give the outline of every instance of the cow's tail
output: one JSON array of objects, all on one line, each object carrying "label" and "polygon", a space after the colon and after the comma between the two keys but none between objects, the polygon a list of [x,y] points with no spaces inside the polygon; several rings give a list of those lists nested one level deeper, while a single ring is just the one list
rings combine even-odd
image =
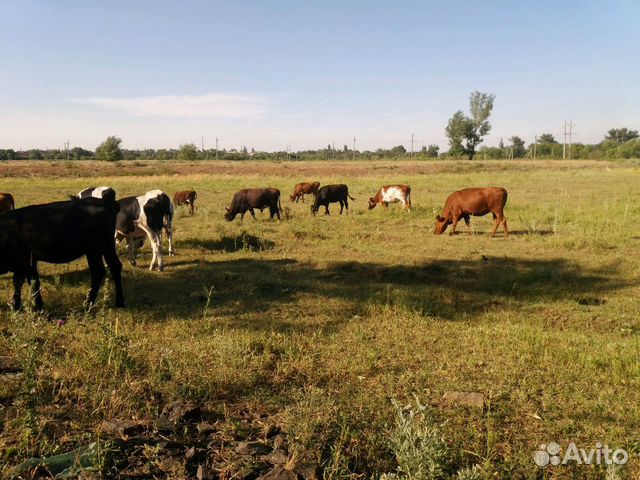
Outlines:
[{"label": "cow's tail", "polygon": [[280,213],[280,214],[284,214],[283,213],[281,205],[281,196],[279,193],[278,197],[278,201],[277,206]]},{"label": "cow's tail", "polygon": [[356,198],[352,197],[351,196],[348,192],[347,190],[347,194],[348,198],[355,201],[355,199]]}]

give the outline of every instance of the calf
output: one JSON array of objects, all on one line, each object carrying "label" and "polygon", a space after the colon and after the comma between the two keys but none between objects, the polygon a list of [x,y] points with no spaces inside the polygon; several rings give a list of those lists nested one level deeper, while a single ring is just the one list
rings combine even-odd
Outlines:
[{"label": "calf", "polygon": [[304,194],[311,194],[316,195],[320,186],[320,182],[312,182],[314,183],[307,182],[303,182],[298,184],[294,187],[294,191],[290,198],[293,203],[294,200],[297,204],[299,199],[303,199],[302,200],[304,204]]},{"label": "calf", "polygon": [[193,215],[195,207],[195,201],[197,198],[197,193],[192,190],[186,190],[184,191],[180,191],[176,192],[173,198],[173,202],[175,206],[187,205],[190,209],[190,214]]},{"label": "calf", "polygon": [[0,193],[0,213],[4,213],[15,209],[15,204],[13,196],[9,193]]},{"label": "calf", "polygon": [[81,191],[77,194],[77,198],[81,199],[88,198],[101,198],[106,200],[115,201],[116,195],[115,191],[110,187],[102,186],[104,187],[90,187],[85,189]]},{"label": "calf", "polygon": [[173,206],[168,196],[160,190],[148,191],[145,195],[134,197],[127,197],[119,200],[120,208],[116,221],[116,233],[115,237],[118,242],[125,238],[127,239],[127,248],[129,252],[132,264],[135,265],[135,247],[141,246],[144,241],[145,234],[149,239],[153,253],[149,269],[153,270],[156,263],[159,270],[163,271],[162,236],[163,227],[167,234],[169,246],[169,255],[174,255],[172,235]]},{"label": "calf", "polygon": [[234,194],[230,207],[226,208],[226,212],[224,217],[227,221],[231,221],[240,213],[241,221],[248,210],[255,220],[254,208],[261,210],[268,207],[270,212],[271,220],[275,215],[280,221],[280,212],[281,208],[280,201],[280,190],[273,188],[254,188],[250,189],[243,189]]},{"label": "calf", "polygon": [[88,297],[88,304],[94,303],[106,272],[103,262],[103,257],[109,268],[116,290],[115,306],[124,307],[124,299],[121,278],[121,264],[118,258],[113,240],[117,213],[119,208],[116,202],[92,198],[87,198],[25,207],[0,215],[0,274],[13,272],[14,293],[13,298],[13,308],[17,310],[21,307],[21,290],[25,280],[30,284],[33,280],[35,309],[41,309],[43,305],[37,263],[41,261],[51,263],[67,263],[86,255],[91,275],[91,287]]},{"label": "calf", "polygon": [[502,212],[507,201],[507,192],[504,188],[496,187],[492,188],[469,188],[454,192],[447,199],[443,211],[442,216],[436,216],[435,234],[442,234],[446,229],[449,224],[453,224],[451,234],[454,234],[458,221],[463,218],[467,226],[469,233],[471,233],[470,224],[470,215],[477,216],[483,216],[490,212],[492,213],[494,220],[494,226],[490,236],[494,236],[499,225],[502,224],[506,238],[508,234],[507,221]]},{"label": "calf", "polygon": [[325,206],[325,214],[329,216],[329,204],[339,202],[340,204],[340,214],[342,214],[344,208],[349,209],[348,202],[348,198],[355,200],[354,198],[349,195],[347,185],[343,184],[339,184],[335,185],[327,185],[320,188],[315,198],[314,204],[311,208],[312,214],[316,214],[321,206]]},{"label": "calf", "polygon": [[410,197],[411,189],[409,185],[388,185],[380,188],[380,189],[375,196],[369,199],[369,211],[376,207],[376,205],[381,204],[387,211],[389,203],[394,203],[401,202],[405,209],[410,212],[411,208],[411,204]]}]

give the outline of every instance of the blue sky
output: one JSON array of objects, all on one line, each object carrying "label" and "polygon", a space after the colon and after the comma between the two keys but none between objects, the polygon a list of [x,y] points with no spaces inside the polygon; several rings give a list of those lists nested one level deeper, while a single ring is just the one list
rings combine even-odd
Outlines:
[{"label": "blue sky", "polygon": [[0,148],[59,147],[65,142],[94,149],[108,134],[121,136],[124,147],[172,147],[191,142],[211,147],[219,136],[221,148],[253,147],[268,150],[320,148],[330,143],[351,145],[355,135],[358,149],[408,145],[414,132],[417,146],[435,143],[446,149],[444,130],[448,118],[459,108],[467,110],[469,93],[475,90],[496,94],[491,133],[485,141],[489,146],[516,134],[531,142],[537,133],[560,133],[565,118],[574,118],[578,141],[598,142],[610,127],[640,128],[640,2],[634,0],[582,1],[281,1],[92,1],[0,0]]}]

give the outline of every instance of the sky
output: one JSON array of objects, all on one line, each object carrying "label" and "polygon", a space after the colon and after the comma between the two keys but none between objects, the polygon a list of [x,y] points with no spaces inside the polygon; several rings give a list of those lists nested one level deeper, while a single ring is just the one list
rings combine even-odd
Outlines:
[{"label": "sky", "polygon": [[565,119],[573,119],[577,142],[598,143],[610,127],[640,128],[640,4],[637,0],[439,1],[316,0],[139,1],[57,0],[0,0],[0,148],[60,148],[68,138],[71,145],[93,149],[109,135],[121,136],[124,148],[175,148],[187,142],[213,149],[218,136],[220,148],[254,148],[258,150],[299,150],[348,145],[360,150],[401,145],[410,148],[413,133],[416,149],[433,143],[448,149],[444,130],[448,120],[458,108],[468,112],[469,93],[476,90],[496,95],[487,146],[517,134],[529,142],[542,133],[554,133],[560,140]]}]

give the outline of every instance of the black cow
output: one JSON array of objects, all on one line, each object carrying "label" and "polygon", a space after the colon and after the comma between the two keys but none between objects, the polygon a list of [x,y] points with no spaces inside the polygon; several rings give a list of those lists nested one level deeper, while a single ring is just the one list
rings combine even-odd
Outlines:
[{"label": "black cow", "polygon": [[115,191],[111,187],[103,186],[101,187],[90,187],[80,191],[77,195],[77,198],[81,199],[90,198],[100,198],[111,201],[115,201],[116,195]]},{"label": "black cow", "polygon": [[243,189],[234,194],[230,207],[226,208],[226,213],[223,217],[228,221],[232,221],[239,213],[242,220],[246,212],[249,211],[255,221],[255,216],[254,209],[258,209],[261,211],[265,208],[269,208],[271,220],[275,215],[280,221],[280,190],[273,188],[254,188],[250,189]]},{"label": "black cow", "polygon": [[347,185],[343,184],[338,184],[336,185],[327,185],[320,188],[315,198],[314,204],[312,205],[311,210],[314,215],[318,212],[320,206],[325,206],[325,215],[329,215],[329,204],[339,202],[341,207],[340,214],[342,214],[344,208],[349,209],[348,202],[348,198],[355,200],[354,198],[349,195]]},{"label": "black cow", "polygon": [[17,311],[21,306],[21,290],[25,280],[30,284],[34,283],[34,305],[37,310],[43,307],[37,263],[41,261],[52,263],[67,263],[86,255],[91,275],[91,288],[87,298],[90,305],[94,303],[106,272],[103,262],[103,257],[108,266],[115,285],[116,293],[115,306],[124,307],[124,299],[121,278],[121,263],[117,255],[113,239],[117,214],[119,207],[116,202],[92,198],[87,198],[25,207],[0,215],[0,275],[12,271],[14,289],[13,306]]},{"label": "black cow", "polygon": [[174,255],[172,232],[173,206],[168,196],[160,190],[148,191],[145,195],[134,197],[126,197],[119,200],[120,210],[117,216],[115,240],[119,242],[126,237],[127,245],[132,264],[135,265],[135,248],[143,245],[145,233],[149,239],[153,253],[149,269],[152,270],[157,263],[159,271],[163,271],[162,238],[163,227],[167,234],[169,246],[169,255]]}]

